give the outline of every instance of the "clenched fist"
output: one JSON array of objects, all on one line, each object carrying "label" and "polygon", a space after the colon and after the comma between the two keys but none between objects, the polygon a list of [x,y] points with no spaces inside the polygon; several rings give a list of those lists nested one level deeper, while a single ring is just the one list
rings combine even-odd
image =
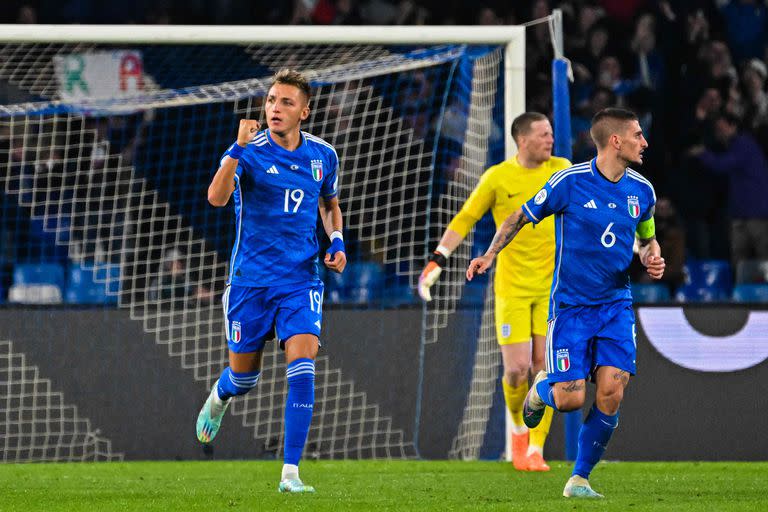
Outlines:
[{"label": "clenched fist", "polygon": [[260,123],[258,121],[249,119],[243,119],[239,121],[239,126],[237,140],[237,144],[244,147],[250,142],[258,131],[260,127]]}]

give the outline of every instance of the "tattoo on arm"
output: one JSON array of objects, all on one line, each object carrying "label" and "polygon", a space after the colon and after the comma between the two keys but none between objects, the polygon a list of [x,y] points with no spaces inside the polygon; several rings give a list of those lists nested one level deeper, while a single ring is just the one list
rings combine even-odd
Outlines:
[{"label": "tattoo on arm", "polygon": [[506,247],[516,235],[529,220],[522,210],[523,209],[518,209],[505,220],[497,232],[488,250],[488,253],[497,254]]},{"label": "tattoo on arm", "polygon": [[656,240],[656,236],[655,235],[651,237],[646,239],[638,239],[638,241],[641,247],[644,247],[651,243],[652,241]]}]

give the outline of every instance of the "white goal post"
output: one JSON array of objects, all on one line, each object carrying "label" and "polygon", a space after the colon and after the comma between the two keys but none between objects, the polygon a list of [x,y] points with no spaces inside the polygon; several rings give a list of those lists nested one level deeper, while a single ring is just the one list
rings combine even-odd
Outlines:
[{"label": "white goal post", "polygon": [[[195,26],[173,25],[166,26],[146,25],[54,25],[0,24],[0,43],[41,43],[170,44],[311,44],[440,44],[444,43],[467,44],[496,44],[505,45],[504,64],[504,118],[510,120],[525,111],[525,27],[516,25],[508,26],[257,26]],[[515,153],[516,147],[510,133],[506,129],[505,156],[510,157]]]}]

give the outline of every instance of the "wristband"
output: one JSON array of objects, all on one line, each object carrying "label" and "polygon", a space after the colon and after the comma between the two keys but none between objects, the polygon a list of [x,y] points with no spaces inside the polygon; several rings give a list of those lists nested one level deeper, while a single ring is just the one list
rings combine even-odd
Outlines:
[{"label": "wristband", "polygon": [[428,261],[433,262],[435,262],[438,266],[443,267],[447,264],[447,260],[446,256],[445,256],[439,252],[435,251],[430,256],[428,260]]},{"label": "wristband", "polygon": [[442,245],[438,245],[438,246],[435,250],[435,252],[442,254],[445,258],[447,258],[451,255],[452,251],[448,248]]},{"label": "wristband", "polygon": [[244,151],[246,147],[241,146],[236,142],[231,148],[229,151],[228,156],[231,158],[235,159],[239,159]]},{"label": "wristband", "polygon": [[344,243],[343,239],[343,235],[341,231],[335,231],[330,235],[331,244],[326,252],[331,255],[332,259],[337,252],[346,252]]}]

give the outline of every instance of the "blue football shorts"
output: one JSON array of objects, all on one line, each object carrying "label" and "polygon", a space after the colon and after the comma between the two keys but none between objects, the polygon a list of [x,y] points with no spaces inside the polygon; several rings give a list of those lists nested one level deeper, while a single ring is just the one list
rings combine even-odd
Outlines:
[{"label": "blue football shorts", "polygon": [[631,301],[622,300],[616,302],[591,306],[567,306],[559,308],[548,323],[546,342],[545,360],[548,379],[553,382],[562,382],[586,379],[600,366],[612,366],[628,372],[634,376],[636,372],[636,338],[634,309]]},{"label": "blue football shorts", "polygon": [[293,284],[271,287],[248,287],[233,285],[228,286],[222,298],[225,316],[225,328],[229,349],[237,353],[247,353],[261,351],[267,341],[277,337],[282,349],[286,340],[295,335],[302,334],[313,334],[319,338],[322,324],[322,304],[324,288],[322,281],[318,280],[310,283]]}]

